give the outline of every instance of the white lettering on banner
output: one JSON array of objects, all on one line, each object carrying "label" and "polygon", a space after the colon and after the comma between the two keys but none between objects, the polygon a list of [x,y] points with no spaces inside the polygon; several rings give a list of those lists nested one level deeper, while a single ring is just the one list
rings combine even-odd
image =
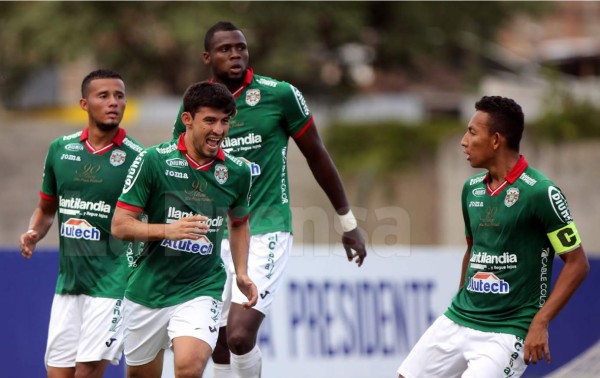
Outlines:
[{"label": "white lettering on banner", "polygon": [[[433,321],[437,314],[432,308],[432,292],[435,288],[435,283],[429,280],[399,281],[386,280],[374,281],[303,281],[291,280],[287,286],[287,292],[281,294],[286,301],[288,334],[288,355],[292,358],[327,358],[357,356],[363,357],[397,355],[403,353],[407,353],[421,335]],[[286,353],[281,350],[284,345],[275,347],[270,325],[266,324],[261,330],[258,341],[263,354],[275,357],[277,353]]]}]

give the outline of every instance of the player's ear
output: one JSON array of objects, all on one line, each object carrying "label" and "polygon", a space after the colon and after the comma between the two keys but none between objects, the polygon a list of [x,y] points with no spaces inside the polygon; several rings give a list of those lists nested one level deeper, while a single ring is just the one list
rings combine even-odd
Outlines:
[{"label": "player's ear", "polygon": [[205,51],[203,54],[203,60],[205,65],[210,65],[211,62],[211,58],[210,53]]},{"label": "player's ear", "polygon": [[88,110],[88,103],[87,99],[83,98],[81,98],[80,101],[80,106],[83,110],[87,112]]},{"label": "player's ear", "polygon": [[184,124],[186,127],[187,128],[191,128],[193,120],[193,116],[188,112],[183,112],[181,116],[181,119]]}]

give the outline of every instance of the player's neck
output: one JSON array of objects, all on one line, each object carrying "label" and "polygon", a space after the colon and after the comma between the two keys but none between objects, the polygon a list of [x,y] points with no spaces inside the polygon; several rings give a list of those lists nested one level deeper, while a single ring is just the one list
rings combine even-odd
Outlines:
[{"label": "player's neck", "polygon": [[94,124],[90,124],[88,128],[88,142],[96,149],[100,149],[112,143],[113,139],[115,138],[119,131],[119,127],[109,130],[103,130]]},{"label": "player's neck", "polygon": [[224,80],[215,76],[214,78],[215,82],[225,85],[232,94],[234,94],[240,90],[244,85],[244,78],[242,78],[238,80]]},{"label": "player's neck", "polygon": [[493,189],[497,187],[503,183],[506,179],[509,174],[514,168],[518,161],[520,157],[519,153],[517,152],[515,153],[499,154],[494,161],[488,168],[490,179],[489,186]]}]

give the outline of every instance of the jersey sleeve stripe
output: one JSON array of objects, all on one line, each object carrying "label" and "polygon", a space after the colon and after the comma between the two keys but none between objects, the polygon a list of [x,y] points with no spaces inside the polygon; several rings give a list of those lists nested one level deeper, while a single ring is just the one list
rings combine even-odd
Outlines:
[{"label": "jersey sleeve stripe", "polygon": [[128,204],[119,200],[117,202],[117,207],[123,208],[123,209],[135,212],[142,212],[143,210],[143,208],[136,206]]},{"label": "jersey sleeve stripe", "polygon": [[296,139],[302,136],[308,129],[308,128],[314,124],[314,120],[312,114],[310,118],[307,122],[297,133],[292,136],[293,139]]},{"label": "jersey sleeve stripe", "polygon": [[244,223],[247,222],[250,216],[250,214],[246,215],[245,217],[241,219],[237,219],[232,217],[231,214],[228,213],[230,218],[232,221],[233,225],[237,225],[236,226]]},{"label": "jersey sleeve stripe", "polygon": [[49,195],[40,191],[39,194],[41,199],[47,200],[50,201],[56,201],[57,199],[57,197],[55,196]]}]

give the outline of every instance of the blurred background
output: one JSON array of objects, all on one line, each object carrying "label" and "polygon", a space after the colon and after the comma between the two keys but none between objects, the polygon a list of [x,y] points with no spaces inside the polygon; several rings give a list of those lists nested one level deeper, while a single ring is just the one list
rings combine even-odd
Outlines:
[{"label": "blurred background", "polygon": [[[42,376],[45,335],[56,273],[58,237],[54,229],[40,245],[44,253],[24,263],[15,249],[38,199],[44,155],[51,140],[86,127],[87,116],[79,107],[81,79],[95,68],[112,68],[125,77],[128,103],[123,125],[131,136],[149,146],[169,139],[184,89],[191,83],[210,78],[202,62],[204,31],[218,20],[230,20],[244,31],[249,44],[250,62],[256,73],[292,83],[304,93],[323,139],[343,177],[350,201],[371,249],[364,267],[358,270],[345,263],[339,242],[340,229],[328,200],[317,185],[294,143],[290,143],[289,164],[295,240],[288,281],[261,339],[265,356],[265,377],[278,377],[309,372],[312,377],[391,377],[420,332],[448,305],[458,279],[464,239],[460,197],[463,181],[476,172],[466,162],[459,143],[477,100],[484,95],[500,95],[516,99],[526,114],[526,134],[521,150],[530,163],[555,181],[564,192],[592,263],[591,276],[551,327],[552,365],[530,367],[527,377],[600,377],[598,342],[600,311],[596,292],[600,252],[598,187],[600,180],[596,165],[600,160],[600,2],[538,2],[387,2],[371,1],[349,2],[0,2],[0,224],[1,292],[11,309],[5,316],[17,346],[3,346],[5,365],[15,367],[5,377]],[[556,260],[555,275],[563,264]],[[288,371],[295,364],[304,368]]]}]

